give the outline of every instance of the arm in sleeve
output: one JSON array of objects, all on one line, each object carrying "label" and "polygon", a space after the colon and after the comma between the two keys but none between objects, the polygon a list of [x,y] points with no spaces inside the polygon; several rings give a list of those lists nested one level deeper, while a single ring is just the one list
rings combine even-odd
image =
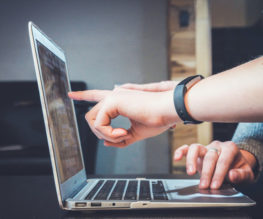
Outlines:
[{"label": "arm in sleeve", "polygon": [[239,123],[239,124],[236,130],[232,139],[233,143],[234,141],[240,149],[245,150],[249,152],[254,155],[257,161],[257,164],[255,170],[255,178],[258,179],[261,171],[262,171],[263,167],[263,123]]}]

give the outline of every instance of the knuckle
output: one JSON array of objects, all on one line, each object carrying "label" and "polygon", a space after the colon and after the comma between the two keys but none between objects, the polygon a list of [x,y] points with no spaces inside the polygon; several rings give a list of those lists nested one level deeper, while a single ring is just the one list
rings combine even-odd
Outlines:
[{"label": "knuckle", "polygon": [[94,125],[94,129],[98,131],[100,129],[100,125],[99,124],[95,122]]},{"label": "knuckle", "polygon": [[190,146],[186,144],[183,145],[178,148],[182,149],[187,148],[188,150]]},{"label": "knuckle", "polygon": [[149,121],[151,126],[156,127],[164,126],[162,125],[165,123],[163,118],[161,117],[156,117],[154,118],[153,118]]},{"label": "knuckle", "polygon": [[235,143],[231,141],[227,142],[228,145],[227,145],[230,151],[235,154],[238,153],[239,149]]},{"label": "knuckle", "polygon": [[198,144],[191,144],[190,147],[192,149],[196,149],[198,146]]},{"label": "knuckle", "polygon": [[183,145],[181,146],[175,150],[175,153],[180,152],[184,152],[182,151],[186,148],[189,148],[189,146],[187,145]]},{"label": "knuckle", "polygon": [[221,142],[216,140],[214,142],[213,140],[211,144],[213,147],[217,147],[220,146]]},{"label": "knuckle", "polygon": [[193,143],[195,144],[191,144],[190,147],[192,150],[199,150],[201,146],[201,145],[197,143]]},{"label": "knuckle", "polygon": [[86,113],[85,116],[86,121],[89,121],[89,113]]},{"label": "knuckle", "polygon": [[212,144],[217,145],[221,144],[220,143],[220,141],[216,140],[215,139],[212,143]]}]

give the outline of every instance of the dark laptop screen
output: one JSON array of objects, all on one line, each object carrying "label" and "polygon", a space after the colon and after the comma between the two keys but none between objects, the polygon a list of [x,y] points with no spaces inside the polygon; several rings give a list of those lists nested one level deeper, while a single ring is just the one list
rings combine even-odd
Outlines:
[{"label": "dark laptop screen", "polygon": [[73,107],[70,100],[67,95],[69,89],[65,63],[42,44],[37,41],[37,46],[42,74],[44,93],[48,114],[48,122],[55,154],[56,163],[58,168],[61,184],[84,168],[83,167],[80,149],[79,141],[78,141],[76,125],[74,120]]}]

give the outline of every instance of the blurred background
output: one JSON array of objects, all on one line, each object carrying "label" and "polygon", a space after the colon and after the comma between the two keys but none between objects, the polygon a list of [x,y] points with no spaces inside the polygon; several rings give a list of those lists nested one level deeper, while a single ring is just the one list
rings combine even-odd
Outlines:
[{"label": "blurred background", "polygon": [[[262,55],[263,51],[263,0],[257,0],[121,0],[49,0],[45,1],[35,0],[20,1],[16,0],[2,0],[0,10],[0,95],[1,99],[0,120],[0,174],[51,174],[51,170],[47,144],[27,28],[28,21],[32,21],[36,24],[59,45],[65,50],[67,56],[69,72],[73,90],[96,89],[112,89],[114,85],[128,82],[139,83],[146,83],[167,80],[179,80],[192,74],[202,74],[206,76],[220,72]],[[90,131],[83,117],[90,106],[76,103],[76,111],[86,165],[87,173],[106,174],[125,174],[180,173],[184,172],[184,162],[173,163],[171,158],[173,150],[180,145],[198,142],[206,144],[215,139],[224,141],[230,140],[237,124],[215,124],[205,123],[199,126],[186,126],[180,125],[173,131],[169,131],[159,136],[136,143],[124,149],[109,148],[104,146]],[[115,120],[116,125],[120,124],[128,126],[128,121],[123,118]]]}]

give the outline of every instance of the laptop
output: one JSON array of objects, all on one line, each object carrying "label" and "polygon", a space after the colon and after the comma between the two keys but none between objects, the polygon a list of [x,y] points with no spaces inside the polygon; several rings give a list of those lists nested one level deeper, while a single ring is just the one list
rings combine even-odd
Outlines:
[{"label": "laptop", "polygon": [[180,208],[223,207],[235,207],[252,206],[256,203],[249,198],[228,185],[224,185],[220,190],[201,190],[198,188],[199,180],[193,179],[176,179],[132,178],[87,178],[84,165],[81,146],[73,102],[68,98],[67,93],[71,90],[68,75],[67,64],[64,51],[50,38],[33,23],[29,22],[28,27],[35,69],[41,102],[52,166],[58,202],[62,209],[69,210],[110,210],[117,209]]}]

